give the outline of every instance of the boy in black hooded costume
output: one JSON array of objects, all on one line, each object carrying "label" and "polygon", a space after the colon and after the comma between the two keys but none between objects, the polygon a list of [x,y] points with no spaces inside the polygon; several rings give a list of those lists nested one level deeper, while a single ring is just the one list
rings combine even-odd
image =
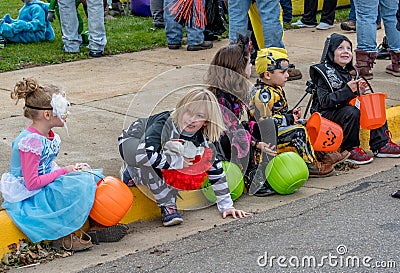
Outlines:
[{"label": "boy in black hooded costume", "polygon": [[[353,58],[351,41],[345,36],[334,33],[328,36],[321,63],[310,67],[310,76],[316,87],[316,92],[314,92],[311,112],[320,112],[322,116],[340,125],[344,132],[344,136],[341,149],[350,151],[350,156],[347,161],[357,164],[367,164],[374,159],[360,147],[359,130],[360,132],[360,110],[355,106],[349,105],[350,100],[357,97],[358,88],[361,94],[364,94],[367,89],[367,82],[363,79],[357,79],[353,80],[350,71],[355,70],[352,64]],[[370,131],[370,138],[369,145],[375,157],[400,157],[400,146],[391,141],[387,121],[382,127]]]}]

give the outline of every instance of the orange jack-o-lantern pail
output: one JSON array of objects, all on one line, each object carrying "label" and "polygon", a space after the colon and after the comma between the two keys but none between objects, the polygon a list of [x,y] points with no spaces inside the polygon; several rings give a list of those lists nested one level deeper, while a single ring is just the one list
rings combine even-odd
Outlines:
[{"label": "orange jack-o-lantern pail", "polygon": [[343,138],[343,131],[341,126],[323,117],[318,112],[314,112],[310,117],[307,122],[306,126],[310,139],[311,144],[312,144],[315,151],[319,151],[328,152],[336,151],[340,146],[342,142]]},{"label": "orange jack-o-lantern pail", "polygon": [[133,201],[133,196],[131,191],[127,185],[123,183],[119,178],[108,176],[101,179],[97,182],[97,186],[94,203],[90,213],[90,217],[97,222],[105,226],[110,226],[115,225],[121,221],[122,219],[130,209],[132,205]]}]

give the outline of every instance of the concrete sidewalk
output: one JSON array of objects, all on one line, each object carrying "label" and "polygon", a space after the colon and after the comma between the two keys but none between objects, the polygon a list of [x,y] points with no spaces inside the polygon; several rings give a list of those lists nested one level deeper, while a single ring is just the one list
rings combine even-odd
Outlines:
[{"label": "concrete sidewalk", "polygon": [[[78,162],[87,162],[94,168],[104,168],[104,174],[119,177],[119,170],[122,162],[118,152],[117,138],[123,128],[138,117],[143,117],[153,113],[173,108],[177,100],[189,87],[202,84],[206,69],[216,51],[229,43],[226,39],[215,43],[213,49],[196,52],[188,52],[184,49],[172,51],[165,48],[80,61],[8,72],[0,74],[0,99],[2,107],[0,111],[1,136],[2,142],[0,148],[3,159],[0,163],[0,173],[8,171],[11,142],[22,128],[28,125],[29,121],[22,116],[22,103],[14,105],[9,93],[16,82],[24,77],[34,77],[43,82],[49,82],[61,86],[67,93],[67,97],[72,104],[71,116],[68,120],[68,132],[63,129],[57,129],[63,142],[57,162],[61,166]],[[136,190],[134,207],[123,222],[130,223],[132,233],[118,243],[100,245],[85,253],[76,253],[73,258],[57,260],[35,268],[35,272],[74,272],[89,265],[93,265],[189,235],[229,221],[221,219],[215,206],[201,210],[184,212],[184,225],[172,228],[162,228],[158,219],[151,221],[136,221],[158,218],[159,212],[154,202],[148,199]],[[342,185],[387,169],[400,163],[400,159],[377,159],[371,164],[324,179],[310,179],[302,189],[292,195],[263,198],[243,196],[236,203],[236,207],[255,212],[262,211]],[[285,89],[291,106],[304,94],[305,82],[309,79],[308,72],[309,66],[319,61],[326,36],[334,32],[343,33],[338,26],[328,31],[318,31],[314,29],[303,29],[285,31],[285,42],[291,62],[303,72],[303,79],[287,83]],[[374,69],[374,79],[370,82],[375,92],[384,92],[388,94],[387,100],[389,125],[395,140],[400,140],[400,130],[397,107],[400,97],[398,91],[399,79],[383,72],[389,61],[378,59]],[[0,234],[0,254],[5,253],[9,241],[22,236],[9,222],[10,229]],[[0,211],[0,226],[4,227],[7,220],[4,211]],[[355,45],[355,33],[344,33]],[[384,33],[381,29],[377,34],[380,42]],[[308,100],[308,96],[301,104],[304,110]],[[367,148],[365,137],[362,145]],[[6,239],[3,234],[10,234]]]}]

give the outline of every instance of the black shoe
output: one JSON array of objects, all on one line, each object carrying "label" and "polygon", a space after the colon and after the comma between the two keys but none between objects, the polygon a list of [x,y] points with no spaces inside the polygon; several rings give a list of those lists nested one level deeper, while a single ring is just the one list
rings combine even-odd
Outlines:
[{"label": "black shoe", "polygon": [[395,191],[390,195],[394,198],[400,198],[400,190],[397,190]]},{"label": "black shoe", "polygon": [[101,228],[103,229],[94,230],[90,230],[86,233],[91,237],[91,241],[96,244],[98,244],[101,242],[117,242],[121,240],[126,234],[127,236],[127,227],[124,225],[117,224],[117,225]]},{"label": "black shoe", "polygon": [[387,50],[388,49],[388,45],[386,36],[384,36],[383,39],[382,43],[378,45],[378,50],[377,59],[391,59],[390,54]]},{"label": "black shoe", "polygon": [[276,193],[271,187],[268,182],[263,183],[265,184],[253,195],[260,197],[263,197],[272,195]]},{"label": "black shoe", "polygon": [[379,48],[378,51],[377,55],[377,59],[391,59],[390,54],[387,50],[386,48]]},{"label": "black shoe", "polygon": [[164,29],[165,28],[165,24],[163,23],[155,23],[153,24],[154,28]]},{"label": "black shoe", "polygon": [[202,50],[209,49],[213,47],[213,42],[211,41],[204,41],[204,42],[198,45],[190,45],[187,47],[187,51],[197,51]]},{"label": "black shoe", "polygon": [[181,48],[181,44],[180,43],[178,44],[168,44],[168,48],[172,50],[176,50]]},{"label": "black shoe", "polygon": [[89,55],[89,56],[97,58],[98,57],[102,57],[103,55],[103,51],[94,50],[90,50]]}]

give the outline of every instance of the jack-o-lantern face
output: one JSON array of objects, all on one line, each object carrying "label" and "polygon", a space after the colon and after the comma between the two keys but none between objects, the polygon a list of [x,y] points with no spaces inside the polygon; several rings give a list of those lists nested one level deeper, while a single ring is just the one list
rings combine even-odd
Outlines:
[{"label": "jack-o-lantern face", "polygon": [[322,142],[323,147],[328,147],[334,145],[337,137],[336,138],[336,134],[329,126],[328,130],[325,131],[326,136],[326,140]]}]

